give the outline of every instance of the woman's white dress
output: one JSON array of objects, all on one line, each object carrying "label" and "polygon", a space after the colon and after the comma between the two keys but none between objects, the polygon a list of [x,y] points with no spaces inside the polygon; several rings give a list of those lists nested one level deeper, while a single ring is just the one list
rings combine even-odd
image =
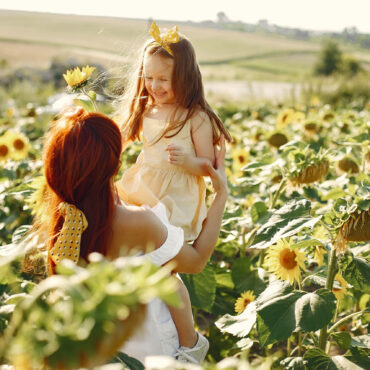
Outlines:
[{"label": "woman's white dress", "polygon": [[[163,355],[173,356],[179,346],[179,341],[177,331],[167,306],[162,300],[156,298],[147,305],[147,313],[146,318],[142,325],[134,334],[123,346],[120,351],[143,362],[146,356]],[[184,243],[184,233],[182,228],[171,225],[167,219],[165,206],[161,203],[156,203],[158,204],[152,208],[147,207],[152,210],[167,228],[167,238],[163,245],[152,252],[141,256],[148,259],[156,265],[161,266],[176,256],[179,252]]]}]

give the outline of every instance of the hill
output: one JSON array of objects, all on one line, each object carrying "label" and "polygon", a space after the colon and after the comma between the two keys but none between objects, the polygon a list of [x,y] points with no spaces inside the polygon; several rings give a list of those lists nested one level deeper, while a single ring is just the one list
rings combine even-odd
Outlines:
[{"label": "hill", "polygon": [[[4,59],[11,68],[22,66],[47,67],[51,59],[57,57],[64,58],[75,57],[82,62],[99,62],[108,67],[116,66],[136,58],[136,52],[147,38],[147,32],[149,21],[136,19],[68,15],[0,10],[0,59]],[[202,24],[177,22],[181,31],[192,40],[205,78],[218,80],[227,79],[256,79],[292,81],[310,72],[321,46],[319,40],[299,40],[275,34],[269,34],[212,28]],[[370,67],[370,51],[351,44],[343,44],[343,50],[355,56],[368,68]],[[159,22],[160,27],[172,27],[174,23],[166,22]]]}]

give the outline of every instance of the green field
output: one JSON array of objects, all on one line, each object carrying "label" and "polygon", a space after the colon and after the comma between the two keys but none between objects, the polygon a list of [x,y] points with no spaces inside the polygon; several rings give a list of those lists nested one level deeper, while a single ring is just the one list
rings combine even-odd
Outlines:
[{"label": "green field", "polygon": [[[119,18],[65,15],[0,10],[0,59],[6,59],[10,67],[30,66],[46,68],[53,57],[75,57],[82,62],[101,63],[108,67],[116,66],[136,58],[138,49],[147,38],[148,21]],[[249,80],[271,80],[294,81],[310,73],[321,46],[319,41],[302,41],[272,34],[250,33],[212,28],[193,23],[178,23],[180,30],[193,41],[205,79],[218,80],[240,79]],[[357,57],[368,70],[370,66],[370,51],[346,44],[341,46],[343,51]],[[172,27],[173,23],[159,22],[160,27]]]}]

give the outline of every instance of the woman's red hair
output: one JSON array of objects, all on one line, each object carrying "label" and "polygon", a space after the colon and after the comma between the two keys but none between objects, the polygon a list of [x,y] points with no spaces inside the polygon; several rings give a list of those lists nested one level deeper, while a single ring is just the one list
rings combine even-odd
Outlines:
[{"label": "woman's red hair", "polygon": [[[115,206],[116,194],[113,179],[119,168],[121,149],[121,136],[119,128],[114,121],[99,113],[87,113],[81,109],[73,114],[66,114],[54,123],[46,138],[43,155],[45,175],[49,189],[45,209],[49,212],[48,225],[41,225],[46,228],[49,237],[48,250],[53,245],[61,229],[64,220],[58,209],[59,203],[64,202],[73,204],[85,214],[89,225],[82,235],[80,256],[86,260],[88,255],[95,251],[106,255],[112,232],[111,227]],[[54,272],[54,263],[49,259],[51,271]]]}]

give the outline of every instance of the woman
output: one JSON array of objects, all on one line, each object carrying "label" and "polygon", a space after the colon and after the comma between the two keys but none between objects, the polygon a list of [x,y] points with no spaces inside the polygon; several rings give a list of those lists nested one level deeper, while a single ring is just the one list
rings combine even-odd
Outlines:
[{"label": "woman", "polygon": [[[164,207],[160,203],[155,208],[130,206],[122,203],[117,195],[114,184],[114,178],[120,166],[121,142],[121,134],[117,125],[107,117],[98,113],[87,113],[81,108],[71,113],[62,115],[53,125],[47,136],[44,148],[44,167],[47,186],[44,208],[49,217],[42,219],[42,226],[49,237],[48,249],[50,270],[53,274],[56,265],[65,257],[81,264],[91,252],[98,252],[112,259],[131,251],[139,252],[160,266],[171,261],[174,272],[195,273],[202,271],[214,249],[218,236],[228,191],[223,164],[225,152],[225,145],[222,137],[220,150],[216,154],[217,171],[208,162],[204,165],[210,176],[215,192],[215,196],[200,234],[191,247],[184,243],[183,230],[168,224]],[[142,327],[122,349],[122,351],[143,361],[147,355],[176,355],[178,344],[177,333],[167,307],[161,300],[155,300],[149,304],[147,318]],[[177,354],[178,358],[186,360],[186,354]],[[151,251],[146,250],[150,245]]]}]

